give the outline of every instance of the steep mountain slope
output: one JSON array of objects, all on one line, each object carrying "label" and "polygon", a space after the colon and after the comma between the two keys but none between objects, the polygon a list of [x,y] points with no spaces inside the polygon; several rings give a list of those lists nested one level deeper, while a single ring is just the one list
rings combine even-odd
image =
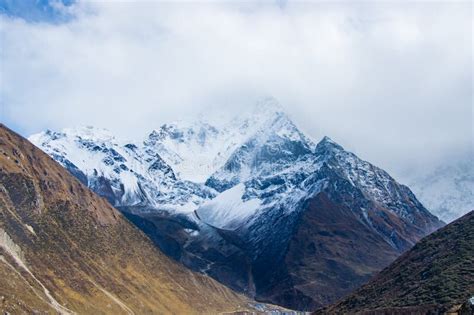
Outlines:
[{"label": "steep mountain slope", "polygon": [[[402,312],[413,314],[441,314],[449,310],[456,310],[469,299],[474,296],[474,210],[443,228],[424,238],[411,249],[382,271],[371,281],[340,302],[316,313],[329,314],[365,313],[376,314],[402,314]],[[474,312],[474,307],[465,304],[466,314],[469,307]]]},{"label": "steep mountain slope", "polygon": [[469,155],[464,158],[452,161],[449,165],[440,166],[427,174],[422,175],[416,174],[409,179],[410,186],[419,198],[433,213],[446,222],[450,222],[460,217],[474,208],[474,160],[473,155]]},{"label": "steep mountain slope", "polygon": [[[271,301],[297,309],[310,310],[335,300],[360,285],[426,234],[440,227],[442,223],[428,212],[416,199],[409,189],[393,180],[388,174],[351,154],[326,137],[316,147],[315,152],[287,164],[291,171],[273,172],[246,182],[247,192],[242,196],[243,200],[252,194],[259,196],[262,206],[239,224],[220,226],[229,235],[233,235],[234,244],[245,249],[251,261],[252,284],[255,288],[255,294],[260,300]],[[299,171],[294,169],[300,163]],[[201,208],[196,211],[201,216]],[[211,221],[202,218],[206,223]]]},{"label": "steep mountain slope", "polygon": [[4,312],[17,314],[24,313],[46,312],[67,314],[80,313],[94,314],[211,313],[246,309],[249,301],[207,277],[192,272],[180,266],[162,254],[137,228],[132,225],[104,199],[98,197],[73,177],[57,163],[26,140],[0,124],[0,309]]},{"label": "steep mountain slope", "polygon": [[[315,145],[272,100],[264,100],[252,114],[231,119],[227,124],[196,123],[180,126],[176,124],[164,126],[141,142],[126,145],[118,141],[96,142],[119,153],[124,158],[111,164],[102,154],[98,159],[93,145],[84,145],[84,138],[93,141],[95,131],[91,129],[92,135],[86,137],[83,131],[55,133],[47,132],[29,138],[37,145],[76,175],[84,172],[90,187],[104,196],[109,196],[96,182],[110,182],[118,194],[114,204],[168,255],[193,269],[209,275],[232,288],[263,301],[269,301],[295,309],[313,310],[342,296],[361,284],[424,236],[444,224],[428,212],[407,187],[399,184],[387,173],[347,151],[327,137]],[[114,169],[117,164],[133,171],[137,189],[116,175]],[[142,198],[124,198],[122,191],[139,191]],[[150,162],[160,160],[157,174],[148,172]],[[137,155],[124,154],[131,146]],[[306,265],[293,258],[303,256]]]},{"label": "steep mountain slope", "polygon": [[202,185],[183,180],[177,180],[175,173],[156,151],[152,149],[145,140],[145,145],[136,145],[132,143],[124,143],[119,141],[107,131],[90,127],[67,129],[60,132],[47,131],[28,138],[30,141],[37,145],[65,167],[82,182],[116,206],[129,205],[147,205],[157,209],[164,209],[169,211],[190,212],[200,203],[204,200],[216,196],[214,191]]}]

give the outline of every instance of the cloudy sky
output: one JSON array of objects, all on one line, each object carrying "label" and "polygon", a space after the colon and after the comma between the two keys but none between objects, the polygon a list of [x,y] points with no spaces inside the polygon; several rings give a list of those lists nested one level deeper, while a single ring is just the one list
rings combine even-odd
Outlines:
[{"label": "cloudy sky", "polygon": [[473,81],[472,4],[468,2],[369,2],[348,4],[338,3],[277,1],[243,2],[194,2],[112,1],[88,2],[32,0],[28,1],[0,0],[0,51],[1,55],[0,102],[0,121],[26,136],[44,129],[58,129],[69,126],[90,125],[107,128],[121,136],[141,137],[161,124],[217,107],[224,111],[237,112],[265,96],[275,96],[298,125],[316,139],[327,135],[364,158],[398,174],[471,154],[473,142]]}]

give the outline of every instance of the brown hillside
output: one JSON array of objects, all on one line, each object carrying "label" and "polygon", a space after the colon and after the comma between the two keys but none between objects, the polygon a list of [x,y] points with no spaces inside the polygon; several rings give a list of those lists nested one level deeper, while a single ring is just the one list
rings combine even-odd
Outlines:
[{"label": "brown hillside", "polygon": [[380,272],[374,279],[338,303],[316,313],[319,314],[446,314],[474,314],[474,308],[466,301],[474,295],[474,210],[470,213],[428,236],[424,238],[411,249],[400,257],[388,267]]}]

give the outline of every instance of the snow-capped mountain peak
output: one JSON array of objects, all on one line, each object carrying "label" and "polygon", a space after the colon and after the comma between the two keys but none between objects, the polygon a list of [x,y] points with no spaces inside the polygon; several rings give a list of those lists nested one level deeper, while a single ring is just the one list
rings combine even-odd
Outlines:
[{"label": "snow-capped mountain peak", "polygon": [[344,148],[326,136],[317,144],[315,153],[318,157],[318,161],[325,163],[350,182],[354,186],[361,190],[361,192],[369,198],[392,211],[396,215],[413,221],[420,214],[412,212],[414,208],[429,214],[427,210],[423,207],[407,187],[400,184],[386,172],[368,162],[361,159],[354,154],[345,150]]},{"label": "snow-capped mountain peak", "polygon": [[324,136],[316,146],[316,150],[320,150],[319,151],[330,149],[331,150],[343,150],[345,149],[330,138],[328,136]]},{"label": "snow-capped mountain peak", "polygon": [[[294,124],[287,115],[283,112],[282,108],[275,99],[268,98],[259,101],[253,109],[238,115],[224,123],[201,119],[194,122],[177,122],[163,125],[149,135],[144,144],[159,153],[181,179],[189,180],[194,182],[203,183],[213,174],[223,167],[235,152],[240,148],[256,145],[272,139],[280,138],[288,141],[305,143],[305,146],[312,147],[312,143]],[[272,150],[280,149],[277,144]]]},{"label": "snow-capped mountain peak", "polygon": [[[337,243],[335,248],[345,247],[354,260],[369,246],[376,244],[376,255],[358,262],[356,266],[365,266],[373,260],[377,260],[376,266],[382,265],[385,260],[379,261],[386,253],[393,255],[407,249],[423,236],[443,224],[426,210],[407,187],[399,184],[385,171],[359,158],[326,136],[317,145],[300,130],[274,99],[266,99],[257,104],[254,109],[226,121],[214,122],[204,119],[166,124],[150,132],[142,141],[125,142],[106,132],[87,127],[62,131],[58,133],[49,131],[33,136],[29,139],[59,162],[84,183],[118,207],[141,227],[171,256],[181,260],[185,264],[245,290],[265,290],[270,282],[280,283],[278,273],[282,271],[282,277],[293,277],[278,268],[293,259],[286,260],[288,246],[292,239],[307,242],[304,248],[297,245],[296,254],[308,251],[308,257],[314,258],[315,244],[325,246],[328,259],[340,257],[339,253],[333,254],[330,249],[333,242]],[[354,252],[352,245],[358,242],[365,246]],[[292,301],[301,300],[299,293],[291,297]],[[235,263],[232,257],[238,257],[242,263]],[[289,273],[299,268],[290,265]],[[302,283],[316,290],[312,283]],[[358,239],[359,234],[365,235],[367,239]],[[350,275],[356,270],[349,266]],[[331,232],[323,231],[330,226]]]},{"label": "snow-capped mountain peak", "polygon": [[225,129],[221,129],[204,121],[198,121],[191,124],[187,123],[182,125],[178,123],[166,124],[162,125],[158,130],[154,130],[144,142],[144,146],[153,151],[158,153],[173,168],[177,175],[182,179],[203,183],[211,173],[226,159],[228,152],[232,150],[232,146],[237,144],[239,138],[236,133]]},{"label": "snow-capped mountain peak", "polygon": [[29,139],[77,174],[77,177],[99,190],[115,204],[150,204],[159,208],[183,208],[189,211],[198,208],[219,192],[223,192],[239,184],[239,190],[233,190],[233,199],[236,191],[243,191],[241,199],[264,198],[267,204],[270,196],[275,200],[286,200],[288,194],[300,196],[317,191],[321,185],[308,179],[324,164],[335,170],[367,196],[391,209],[399,216],[410,218],[413,214],[403,205],[407,203],[399,198],[406,193],[407,188],[396,183],[386,172],[360,159],[326,136],[316,145],[294,124],[275,99],[267,98],[258,102],[249,113],[240,115],[223,124],[217,124],[201,119],[194,122],[184,121],[165,124],[151,132],[143,142],[126,143],[117,139],[107,130],[90,127],[67,129],[60,132],[47,131],[33,136]]}]

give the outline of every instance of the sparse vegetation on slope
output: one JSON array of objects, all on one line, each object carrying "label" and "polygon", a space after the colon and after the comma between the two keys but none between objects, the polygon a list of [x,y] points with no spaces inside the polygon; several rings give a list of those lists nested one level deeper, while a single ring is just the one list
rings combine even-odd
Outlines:
[{"label": "sparse vegetation on slope", "polygon": [[374,279],[340,302],[320,312],[332,314],[343,313],[390,314],[403,314],[403,312],[413,314],[441,314],[450,310],[457,309],[474,295],[474,210],[470,213],[428,236],[424,238],[410,250],[381,272]]}]

